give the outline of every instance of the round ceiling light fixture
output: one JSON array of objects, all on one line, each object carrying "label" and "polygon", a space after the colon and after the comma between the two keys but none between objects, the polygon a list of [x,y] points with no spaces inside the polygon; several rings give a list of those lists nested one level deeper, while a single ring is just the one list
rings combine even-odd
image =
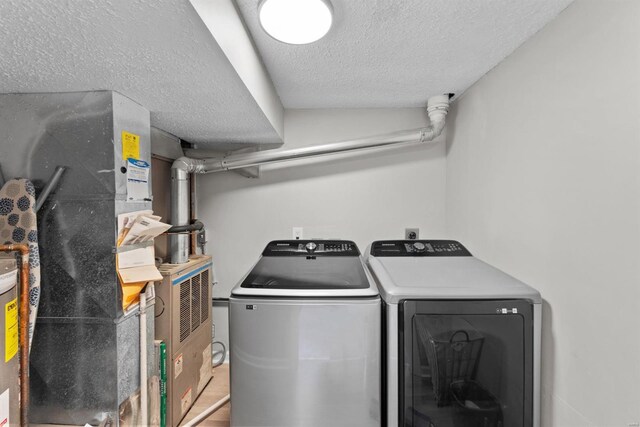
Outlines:
[{"label": "round ceiling light fixture", "polygon": [[330,29],[333,21],[332,8],[328,0],[263,0],[259,7],[259,18],[261,25],[265,32],[275,39],[285,43],[299,45],[315,42],[325,36]]}]

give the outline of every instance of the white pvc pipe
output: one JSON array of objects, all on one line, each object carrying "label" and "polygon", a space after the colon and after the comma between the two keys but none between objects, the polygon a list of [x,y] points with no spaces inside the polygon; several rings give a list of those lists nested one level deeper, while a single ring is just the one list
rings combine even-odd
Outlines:
[{"label": "white pvc pipe", "polygon": [[230,401],[230,395],[228,394],[217,402],[208,408],[200,414],[190,421],[181,427],[193,427],[198,425],[207,418],[218,410],[223,406]]},{"label": "white pvc pipe", "polygon": [[139,305],[140,317],[140,368],[141,408],[140,425],[144,426],[148,426],[148,400],[147,377],[147,339],[146,304],[146,294],[141,292]]},{"label": "white pvc pipe", "polygon": [[[260,165],[355,151],[360,150],[379,150],[391,147],[430,142],[442,133],[445,126],[445,120],[449,107],[449,95],[440,95],[429,98],[427,105],[427,112],[430,119],[430,125],[424,128],[398,132],[384,135],[363,138],[314,146],[294,149],[274,150],[250,153],[234,154],[220,158],[197,159],[186,157],[182,157],[175,160],[172,166],[172,186],[171,190],[172,212],[172,226],[188,225],[188,192],[189,188],[187,178],[189,173],[208,173],[245,168]],[[170,242],[171,263],[184,263],[188,261],[188,235],[171,235]]]},{"label": "white pvc pipe", "polygon": [[229,170],[272,163],[292,160],[347,152],[380,147],[402,143],[420,142],[424,142],[423,129],[416,129],[382,136],[376,136],[372,137],[326,144],[315,146],[284,150],[273,150],[261,152],[241,154],[230,156],[222,159],[219,166],[215,166],[207,170],[213,172],[220,170]]},{"label": "white pvc pipe", "polygon": [[273,150],[259,152],[230,155],[222,158],[194,159],[185,157],[177,159],[173,164],[173,168],[178,168],[189,173],[208,173],[243,168],[265,164],[339,153],[390,146],[433,141],[444,129],[446,116],[449,108],[449,95],[440,95],[429,98],[427,105],[427,110],[431,123],[424,128],[399,132],[388,134],[320,145],[295,149]]}]

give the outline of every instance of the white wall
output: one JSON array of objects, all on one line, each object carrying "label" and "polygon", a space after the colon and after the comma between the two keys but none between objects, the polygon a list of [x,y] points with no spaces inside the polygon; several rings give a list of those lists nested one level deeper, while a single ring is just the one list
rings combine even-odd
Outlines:
[{"label": "white wall", "polygon": [[627,426],[640,420],[640,1],[590,1],[578,0],[555,20],[464,94],[456,103],[448,131],[447,184],[447,230],[450,237],[460,239],[476,255],[538,288],[544,297],[543,366],[543,422],[546,427]]},{"label": "white wall", "polygon": [[[322,159],[308,160],[303,163],[264,166],[260,179],[249,179],[231,172],[198,176],[198,211],[208,230],[208,251],[213,255],[218,285],[213,289],[217,296],[227,297],[231,289],[253,265],[268,241],[276,239],[291,239],[293,226],[304,228],[304,237],[341,238],[354,240],[363,252],[372,240],[403,238],[405,227],[419,227],[421,235],[437,238],[444,236],[445,145],[441,136],[441,142],[431,147],[419,146],[407,147],[386,152],[341,157],[337,160]],[[421,127],[428,123],[424,109],[367,109],[363,110],[289,110],[285,112],[285,148],[313,145]],[[226,311],[218,309],[213,313],[218,338],[226,340]]]}]

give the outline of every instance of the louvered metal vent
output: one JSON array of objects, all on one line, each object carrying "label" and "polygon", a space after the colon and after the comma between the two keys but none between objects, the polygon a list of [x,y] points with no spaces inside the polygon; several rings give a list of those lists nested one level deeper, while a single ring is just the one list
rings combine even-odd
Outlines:
[{"label": "louvered metal vent", "polygon": [[180,342],[184,341],[201,325],[209,319],[210,289],[210,274],[208,268],[200,273],[180,283],[180,321],[179,325],[180,337]]},{"label": "louvered metal vent", "polygon": [[190,279],[180,283],[180,343],[190,336],[190,293],[191,283]]},{"label": "louvered metal vent", "polygon": [[201,274],[194,276],[191,280],[191,330],[195,331],[200,324],[200,303],[201,297],[200,293],[201,281]]},{"label": "louvered metal vent", "polygon": [[205,270],[201,275],[201,322],[204,323],[208,318],[209,310],[209,306],[211,303],[209,293],[210,286],[209,277],[209,270]]}]

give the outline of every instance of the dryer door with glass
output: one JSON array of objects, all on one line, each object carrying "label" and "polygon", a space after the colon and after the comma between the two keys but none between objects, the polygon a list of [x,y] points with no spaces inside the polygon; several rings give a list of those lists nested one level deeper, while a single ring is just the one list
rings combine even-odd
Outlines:
[{"label": "dryer door with glass", "polygon": [[531,303],[523,300],[469,301],[406,300],[400,303],[399,373],[399,425],[405,427],[531,427],[533,423],[533,309]]}]

